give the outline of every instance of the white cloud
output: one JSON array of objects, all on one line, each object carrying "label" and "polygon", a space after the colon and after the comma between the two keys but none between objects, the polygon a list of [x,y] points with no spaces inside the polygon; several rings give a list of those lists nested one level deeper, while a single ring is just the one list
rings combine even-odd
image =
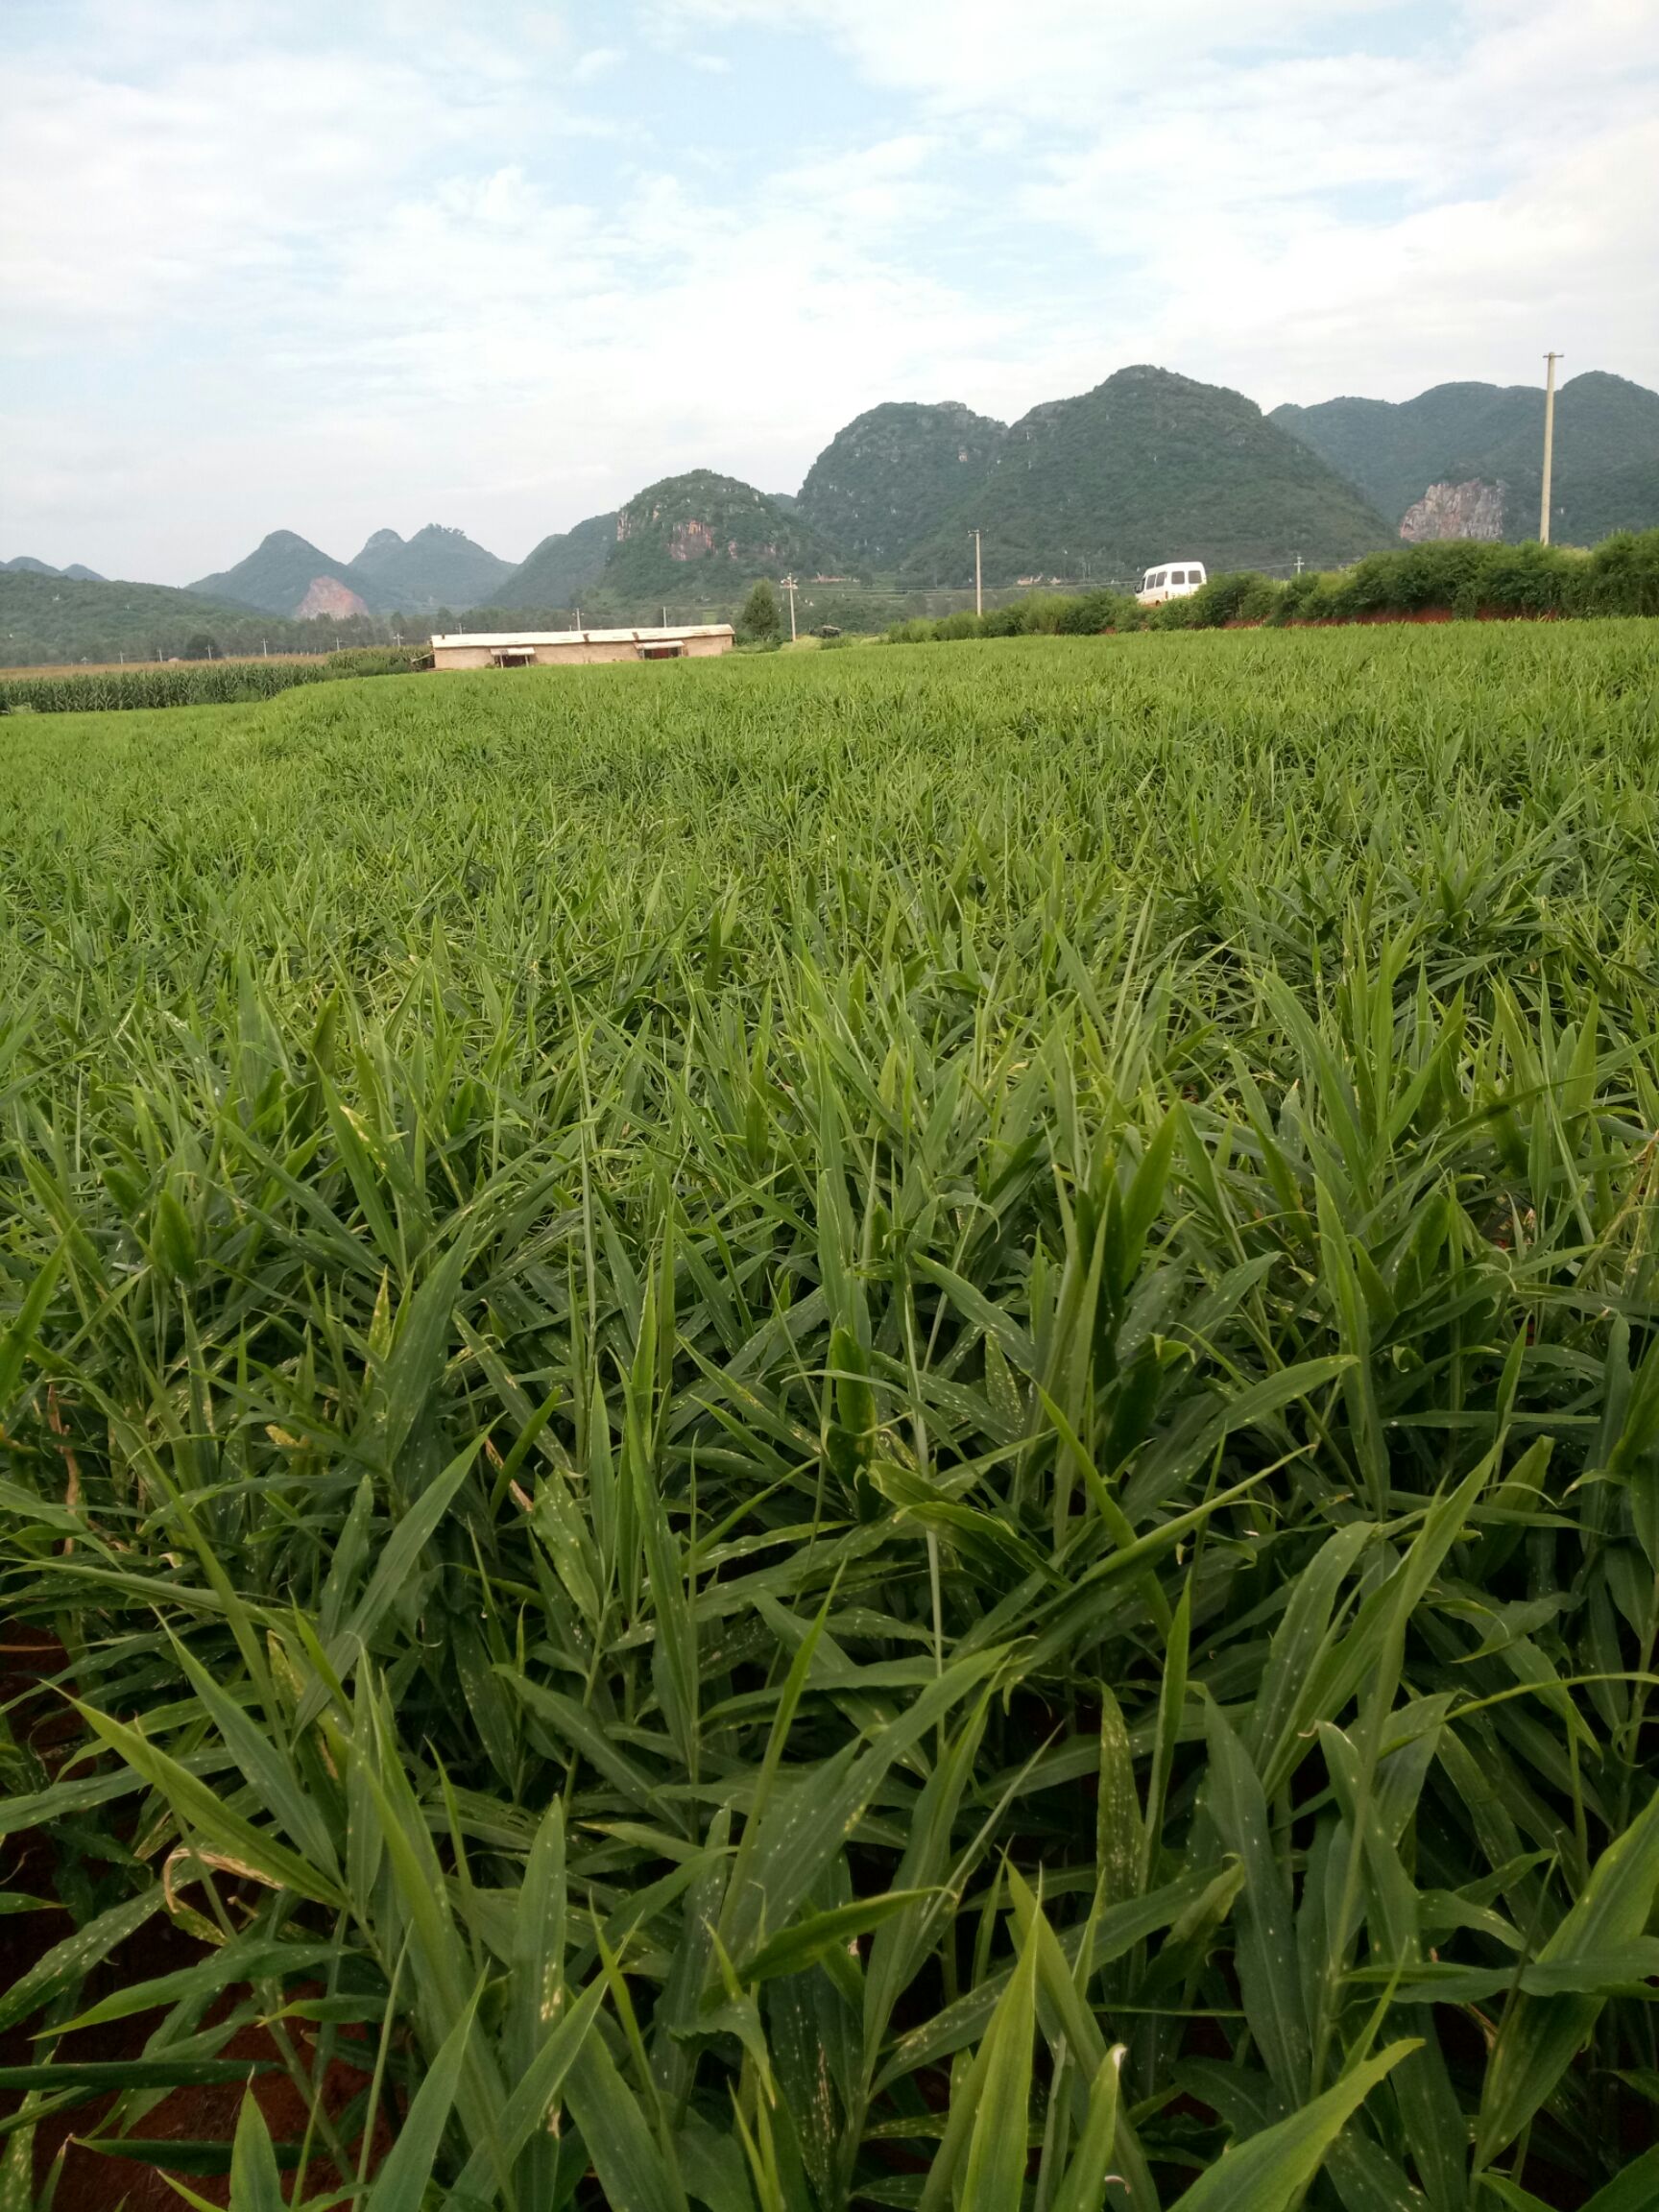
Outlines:
[{"label": "white cloud", "polygon": [[1149,90],[1182,84],[1190,70],[1225,59],[1300,48],[1313,30],[1325,40],[1341,37],[1347,25],[1386,19],[1382,0],[1277,0],[1271,9],[1240,9],[1237,0],[1161,0],[1161,4],[1107,7],[1068,0],[1021,0],[1017,14],[1001,0],[910,0],[901,9],[887,0],[799,0],[785,12],[771,0],[655,0],[655,12],[665,25],[810,34],[841,45],[871,83],[918,97],[938,116],[988,112],[1053,125],[1096,129],[1113,105]]},{"label": "white cloud", "polygon": [[[553,197],[519,165],[443,180],[320,240],[328,280],[313,287],[314,262],[261,271],[266,335],[232,395],[215,391],[192,430],[146,457],[104,455],[109,508],[145,518],[127,540],[140,549],[96,565],[158,573],[153,543],[183,511],[195,525],[167,572],[180,581],[240,556],[259,530],[282,521],[345,558],[372,526],[456,519],[509,555],[658,477],[701,463],[789,489],[822,440],[851,412],[950,358],[974,382],[974,347],[994,347],[998,318],[870,249],[886,222],[902,228],[907,190],[926,195],[924,147],[897,141],[857,159],[801,164],[774,179],[757,205],[711,204],[666,172],[637,176],[626,203],[610,211]],[[17,442],[31,453],[11,473],[8,509],[59,519],[53,537],[21,523],[9,533],[66,559],[58,539],[90,526],[101,498],[75,494],[62,456],[78,446],[69,421],[48,405]],[[221,373],[202,366],[185,373],[212,384]]]},{"label": "white cloud", "polygon": [[570,80],[579,84],[589,84],[621,65],[627,59],[625,49],[613,46],[605,46],[591,49],[582,54],[570,68]]},{"label": "white cloud", "polygon": [[1075,390],[1125,360],[1150,358],[1238,384],[1270,403],[1347,389],[1398,397],[1450,375],[1530,379],[1544,344],[1572,342],[1576,361],[1659,381],[1659,200],[1653,132],[1659,108],[1659,7],[1642,0],[1453,0],[1431,19],[1359,1],[1284,0],[1268,12],[1223,0],[1166,0],[1161,7],[1087,11],[1072,0],[1023,0],[1016,36],[1000,0],[803,0],[784,17],[765,0],[658,0],[664,19],[780,37],[790,25],[837,45],[869,83],[907,95],[940,138],[949,124],[1017,167],[1010,212],[1058,277],[1081,243],[1099,260],[1073,259],[1071,282],[1095,285],[1096,312],[1053,332],[1045,370]]},{"label": "white cloud", "polygon": [[[164,68],[123,75],[99,52],[68,60],[13,58],[0,83],[0,140],[12,187],[0,194],[0,261],[13,311],[7,327],[12,346],[49,344],[60,325],[110,327],[167,315],[216,317],[228,285],[285,276],[309,262],[312,283],[366,212],[436,161],[469,159],[477,146],[500,135],[516,88],[490,64],[467,81],[464,98],[422,58],[325,43],[299,52],[251,39],[226,53],[205,53],[186,35]],[[177,11],[167,10],[168,29],[183,29]]]},{"label": "white cloud", "polygon": [[578,37],[571,10],[503,0],[486,24],[429,0],[336,10],[306,0],[257,18],[227,0],[63,0],[0,80],[0,259],[12,388],[0,549],[180,579],[236,559],[264,529],[286,523],[344,556],[373,527],[456,520],[508,555],[675,469],[707,464],[782,489],[849,416],[883,397],[958,397],[1005,417],[1142,358],[1239,386],[1266,403],[1358,389],[1397,397],[1450,375],[1533,377],[1542,349],[1659,382],[1652,269],[1659,264],[1659,10],[1648,0],[1452,0],[1433,21],[1350,0],[1278,0],[1269,12],[1209,0],[1107,12],[1070,0],[650,0],[606,12],[607,43]]}]

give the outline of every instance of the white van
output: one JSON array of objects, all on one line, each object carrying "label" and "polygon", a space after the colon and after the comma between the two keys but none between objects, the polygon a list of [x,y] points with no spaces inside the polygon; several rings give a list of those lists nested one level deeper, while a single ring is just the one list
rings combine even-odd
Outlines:
[{"label": "white van", "polygon": [[1140,604],[1155,605],[1172,598],[1189,595],[1206,583],[1206,571],[1203,563],[1185,561],[1149,569],[1145,572],[1142,589],[1137,595]]}]

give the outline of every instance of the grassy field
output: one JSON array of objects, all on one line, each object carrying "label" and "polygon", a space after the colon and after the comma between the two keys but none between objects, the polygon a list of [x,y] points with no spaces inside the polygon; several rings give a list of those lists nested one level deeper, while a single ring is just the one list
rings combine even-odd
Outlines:
[{"label": "grassy field", "polygon": [[1659,2199],[1654,1647],[1659,1626],[1659,1339],[1654,1336],[1659,641],[1650,623],[1072,639],[308,686],[258,705],[10,723],[0,743],[0,1599],[13,1684],[5,1738],[7,2209],[44,2200],[57,2148],[77,2206],[163,2165],[223,2202],[225,2152],[180,2100],[241,2096],[233,2201],[673,2212],[1097,2212],[1640,2211]]}]

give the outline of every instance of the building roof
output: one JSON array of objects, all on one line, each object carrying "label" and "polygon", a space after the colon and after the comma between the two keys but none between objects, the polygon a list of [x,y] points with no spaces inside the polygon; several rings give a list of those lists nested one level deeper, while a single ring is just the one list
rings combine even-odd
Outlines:
[{"label": "building roof", "polygon": [[691,637],[733,636],[733,625],[727,623],[626,629],[592,629],[532,633],[464,633],[432,635],[433,649],[469,647],[495,649],[593,643],[670,641]]}]

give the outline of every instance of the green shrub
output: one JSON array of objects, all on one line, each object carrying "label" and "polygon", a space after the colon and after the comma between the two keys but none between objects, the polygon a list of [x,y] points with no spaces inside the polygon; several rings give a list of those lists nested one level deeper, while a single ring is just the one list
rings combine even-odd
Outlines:
[{"label": "green shrub", "polygon": [[1283,584],[1252,571],[1214,577],[1195,593],[1144,609],[1132,597],[1100,590],[1075,595],[1037,594],[979,617],[967,613],[900,625],[886,633],[891,642],[932,642],[1030,634],[1073,636],[1140,630],[1198,630],[1237,624],[1290,625],[1444,613],[1466,619],[1497,614],[1529,617],[1659,614],[1659,531],[1612,537],[1595,551],[1471,541],[1448,541],[1374,553],[1339,572],[1309,571]]},{"label": "green shrub", "polygon": [[1096,589],[1063,602],[1056,627],[1061,635],[1090,635],[1140,626],[1143,612],[1132,596]]},{"label": "green shrub", "polygon": [[1147,613],[1132,598],[1103,589],[1079,595],[1038,592],[977,615],[964,610],[933,620],[919,618],[892,626],[883,636],[889,643],[950,642],[971,638],[1004,638],[1018,636],[1097,635],[1108,631],[1145,628]]},{"label": "green shrub", "polygon": [[1638,533],[1623,532],[1609,538],[1594,550],[1575,580],[1583,604],[1581,611],[1605,614],[1659,615],[1659,530]]},{"label": "green shrub", "polygon": [[1659,613],[1659,531],[1616,536],[1591,553],[1527,542],[1515,544],[1470,541],[1447,541],[1369,555],[1345,571],[1302,576],[1286,586],[1269,619],[1279,622],[1330,621],[1434,612],[1469,618],[1491,614],[1535,617]]},{"label": "green shrub", "polygon": [[1223,627],[1230,623],[1257,623],[1265,620],[1276,605],[1281,589],[1274,581],[1255,571],[1239,571],[1221,574],[1211,579],[1185,603],[1193,610],[1193,627]]},{"label": "green shrub", "polygon": [[739,644],[762,644],[782,639],[782,616],[777,593],[771,582],[762,578],[755,583],[734,620],[734,634]]}]

